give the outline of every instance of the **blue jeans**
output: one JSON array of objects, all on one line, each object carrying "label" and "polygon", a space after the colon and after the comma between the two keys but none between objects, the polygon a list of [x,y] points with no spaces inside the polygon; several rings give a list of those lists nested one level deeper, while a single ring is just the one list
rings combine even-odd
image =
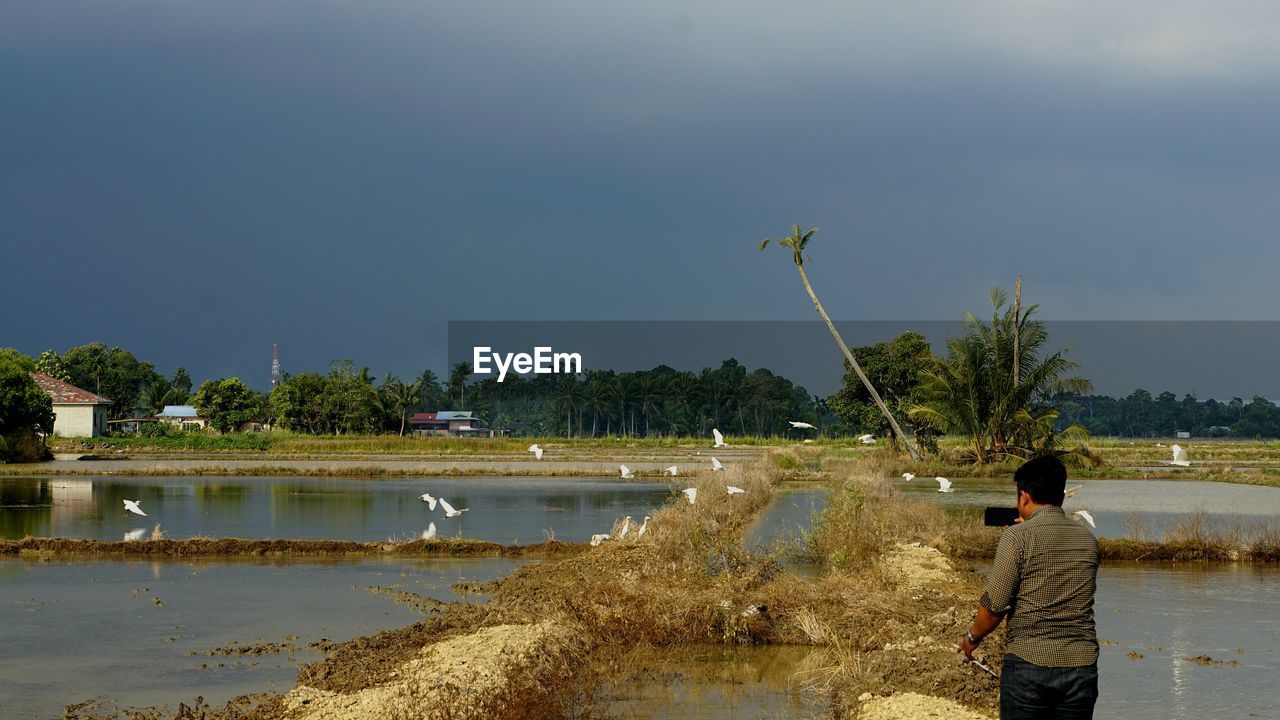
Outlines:
[{"label": "blue jeans", "polygon": [[1000,720],[1091,720],[1098,695],[1098,672],[1096,664],[1078,667],[1043,667],[1024,660],[1013,654],[1005,654],[1000,681]]}]

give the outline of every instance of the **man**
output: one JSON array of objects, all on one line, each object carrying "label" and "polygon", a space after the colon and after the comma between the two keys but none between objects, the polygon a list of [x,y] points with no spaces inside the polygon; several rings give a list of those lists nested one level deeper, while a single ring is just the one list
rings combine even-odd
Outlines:
[{"label": "man", "polygon": [[1099,558],[1097,541],[1091,532],[1065,515],[1062,509],[1067,471],[1058,458],[1047,456],[1025,462],[1016,472],[1018,522],[1002,532],[991,572],[972,627],[959,644],[959,651],[969,658],[984,638],[1006,619],[1007,640],[1001,679],[1000,720],[1067,719],[1091,719],[1098,693],[1097,648],[1093,607]]}]

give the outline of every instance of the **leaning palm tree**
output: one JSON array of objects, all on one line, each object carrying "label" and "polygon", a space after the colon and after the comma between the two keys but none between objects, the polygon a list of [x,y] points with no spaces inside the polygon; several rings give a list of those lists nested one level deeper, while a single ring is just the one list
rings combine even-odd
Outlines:
[{"label": "leaning palm tree", "polygon": [[913,459],[919,460],[920,456],[916,449],[907,442],[904,434],[897,422],[873,385],[869,380],[825,311],[811,286],[804,268],[804,263],[807,258],[805,251],[808,243],[817,231],[816,227],[802,233],[799,225],[794,225],[792,235],[784,238],[764,238],[759,247],[762,252],[772,241],[782,247],[791,249],[794,262],[804,286],[816,310],[823,320],[844,355],[847,362],[861,381],[876,405],[887,420],[894,434],[895,439],[901,441]]}]

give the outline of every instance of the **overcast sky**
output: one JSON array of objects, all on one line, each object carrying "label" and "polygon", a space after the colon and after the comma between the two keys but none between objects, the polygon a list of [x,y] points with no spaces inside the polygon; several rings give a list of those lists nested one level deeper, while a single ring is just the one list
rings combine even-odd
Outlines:
[{"label": "overcast sky", "polygon": [[271,343],[279,342],[285,370],[323,369],[334,357],[407,375],[444,366],[446,321],[484,319],[810,319],[813,312],[786,257],[756,252],[757,241],[797,223],[822,227],[811,247],[811,277],[832,315],[844,319],[950,319],[985,306],[986,289],[1024,275],[1027,296],[1055,319],[1276,319],[1280,254],[1280,6],[1267,2],[698,2],[292,2],[49,2],[0,0],[0,343],[34,353],[98,340],[131,349],[166,374],[181,363],[197,378],[235,374],[262,388],[269,374]]}]

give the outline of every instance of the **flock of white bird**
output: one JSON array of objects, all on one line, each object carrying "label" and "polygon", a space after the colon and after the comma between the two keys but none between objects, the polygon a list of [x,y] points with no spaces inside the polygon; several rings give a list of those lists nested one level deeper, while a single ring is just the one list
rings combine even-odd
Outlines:
[{"label": "flock of white bird", "polygon": [[[425,493],[419,497],[434,512],[438,507],[442,509],[446,518],[458,518],[470,508],[456,509],[444,499]],[[1189,468],[1190,464],[1186,451],[1175,443],[1170,448],[1173,458],[1169,465]],[[140,508],[140,500],[126,500],[122,502],[126,512],[146,517],[147,513]],[[936,475],[934,479],[938,484],[938,493],[954,493],[953,483],[947,478]],[[631,516],[625,516],[617,537],[620,540],[628,536],[633,521]],[[717,428],[712,431],[714,449],[727,447],[722,433]],[[1072,513],[1096,529],[1096,524],[1090,512],[1085,509]],[[696,487],[689,487],[681,491],[691,505],[696,503],[698,491]],[[619,464],[620,476],[624,479],[635,479],[635,472],[625,464]],[[544,449],[535,443],[526,450],[538,460],[543,459]],[[140,540],[146,530],[138,529],[125,533],[125,540]],[[596,546],[611,538],[610,533],[592,535],[591,545]],[[651,517],[645,516],[643,524],[639,525],[634,538],[644,537]],[[436,528],[433,520],[422,534],[423,539],[433,539],[436,535]],[[726,466],[713,455],[710,459],[712,472],[725,470]],[[794,429],[816,429],[812,424],[799,421],[788,421]],[[742,488],[726,484],[726,493],[731,496],[747,492]],[[670,465],[662,471],[673,478],[679,475],[678,465]],[[868,433],[858,437],[862,444],[876,444],[876,438]],[[1083,487],[1078,485],[1066,490],[1065,497],[1072,497]],[[918,477],[910,472],[904,472],[901,477],[909,482]],[[1157,447],[1163,447],[1163,443],[1156,443]]]}]

